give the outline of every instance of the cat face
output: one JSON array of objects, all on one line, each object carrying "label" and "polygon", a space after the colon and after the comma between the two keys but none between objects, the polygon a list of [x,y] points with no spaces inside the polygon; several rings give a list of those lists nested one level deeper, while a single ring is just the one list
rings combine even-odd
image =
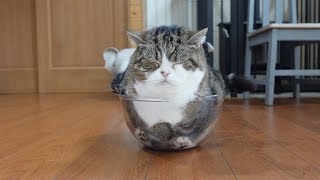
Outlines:
[{"label": "cat face", "polygon": [[131,37],[138,46],[131,59],[131,74],[135,80],[137,85],[143,87],[143,92],[146,92],[150,87],[150,91],[157,97],[161,94],[174,94],[178,91],[182,91],[188,89],[191,87],[197,87],[203,78],[206,65],[206,61],[203,49],[201,44],[202,44],[205,38],[206,29],[197,33],[191,32],[183,28],[171,27],[160,27],[142,33],[138,35],[130,33]]},{"label": "cat face", "polygon": [[186,81],[194,76],[198,76],[199,72],[203,72],[205,64],[203,58],[196,56],[198,55],[196,51],[190,48],[185,46],[186,47],[177,47],[173,49],[166,50],[162,47],[140,47],[138,51],[142,52],[141,58],[134,60],[133,64],[134,74],[142,81],[146,83],[153,83],[159,85],[159,86],[164,85],[178,85]]}]

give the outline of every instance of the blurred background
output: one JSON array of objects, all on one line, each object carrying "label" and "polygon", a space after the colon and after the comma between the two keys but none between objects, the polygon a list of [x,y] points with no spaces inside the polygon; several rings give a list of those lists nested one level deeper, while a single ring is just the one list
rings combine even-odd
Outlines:
[{"label": "blurred background", "polygon": [[[243,75],[245,38],[246,34],[247,0],[0,0],[0,93],[49,93],[72,92],[102,92],[106,90],[112,77],[103,68],[102,52],[108,47],[125,48],[130,46],[125,31],[128,30],[139,31],[160,25],[170,25],[174,24],[184,26],[194,30],[198,30],[208,27],[207,41],[211,42],[215,48],[215,52],[208,57],[208,62],[225,75],[234,72]],[[320,4],[318,0],[297,0],[298,22],[311,22],[318,23],[320,19]],[[320,65],[318,44],[301,47],[301,62],[302,68],[311,69],[317,69]],[[264,74],[266,64],[263,58],[264,47],[260,47],[255,55],[257,60],[252,65],[256,76]],[[318,77],[308,77],[303,80],[302,91],[320,91]],[[276,92],[282,92],[291,91],[290,79],[282,77],[277,79]],[[290,67],[290,63],[286,57],[286,47],[282,46],[284,53],[279,55],[281,60],[277,65],[284,69]],[[261,25],[261,11],[255,15],[256,25]],[[255,8],[260,9],[261,0],[257,0]],[[289,18],[288,13],[285,7],[284,18]],[[273,0],[270,7],[274,7],[275,0]],[[271,14],[274,14],[274,8],[271,8]]]}]

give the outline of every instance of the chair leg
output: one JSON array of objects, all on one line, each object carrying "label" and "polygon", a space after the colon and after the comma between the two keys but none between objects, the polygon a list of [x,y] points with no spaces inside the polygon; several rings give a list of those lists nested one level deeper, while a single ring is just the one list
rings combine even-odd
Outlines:
[{"label": "chair leg", "polygon": [[[246,79],[250,79],[251,72],[251,68],[252,54],[252,49],[249,45],[249,42],[247,38],[246,44],[245,61],[245,66],[244,75]],[[243,96],[244,99],[248,99],[249,97],[249,92],[245,92],[244,91]]]},{"label": "chair leg", "polygon": [[273,30],[271,36],[271,37],[268,43],[268,52],[267,65],[266,84],[266,89],[265,104],[268,105],[273,105],[274,92],[275,78],[275,70],[277,58],[277,44],[278,46],[277,38],[277,34],[276,30]]},{"label": "chair leg", "polygon": [[[295,98],[299,98],[300,96],[300,81],[297,79],[301,78],[299,76],[295,76],[294,78],[293,93],[293,97]],[[295,49],[294,47],[294,68],[296,69],[300,69],[300,47],[296,47]]]}]

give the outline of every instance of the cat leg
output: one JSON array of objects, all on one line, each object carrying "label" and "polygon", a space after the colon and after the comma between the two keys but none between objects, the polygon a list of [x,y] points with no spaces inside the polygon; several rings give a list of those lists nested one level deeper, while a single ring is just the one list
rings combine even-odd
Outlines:
[{"label": "cat leg", "polygon": [[181,136],[179,137],[174,140],[172,145],[171,146],[176,149],[188,149],[194,147],[196,144],[193,143],[189,137],[185,136]]},{"label": "cat leg", "polygon": [[145,145],[150,146],[152,145],[150,141],[148,140],[147,136],[144,131],[143,131],[139,128],[138,127],[135,131],[135,135],[139,141]]}]

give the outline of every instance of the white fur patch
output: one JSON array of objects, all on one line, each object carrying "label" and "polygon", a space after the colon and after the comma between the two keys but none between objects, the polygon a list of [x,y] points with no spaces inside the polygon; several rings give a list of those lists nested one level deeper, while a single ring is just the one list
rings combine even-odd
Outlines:
[{"label": "white fur patch", "polygon": [[130,59],[136,49],[134,48],[130,48],[124,49],[120,51],[117,54],[117,50],[113,48],[112,50],[108,50],[104,52],[103,56],[105,61],[105,67],[107,70],[115,75],[116,75],[125,71],[129,65]]},{"label": "white fur patch", "polygon": [[189,137],[185,137],[181,136],[179,137],[178,137],[174,143],[175,147],[177,148],[181,148],[186,149],[194,147],[197,144],[192,143],[192,142]]},{"label": "white fur patch", "polygon": [[[134,104],[136,110],[140,117],[150,126],[151,126],[159,122],[168,122],[172,124],[176,124],[182,120],[184,108],[188,103],[196,98],[196,93],[199,85],[204,75],[204,71],[197,69],[194,71],[190,70],[186,70],[181,64],[176,64],[173,69],[173,63],[170,62],[164,54],[161,66],[155,71],[149,74],[146,81],[142,83],[136,82],[135,88],[139,98],[154,98],[164,100],[168,102],[153,102],[135,101]],[[162,71],[170,73],[166,78],[161,74],[161,70]]]},{"label": "white fur patch", "polygon": [[129,49],[124,49],[119,52],[116,60],[114,64],[114,71],[117,73],[123,73],[127,68],[129,64],[130,60],[131,57],[136,49],[134,48],[127,48]]},{"label": "white fur patch", "polygon": [[103,54],[103,57],[105,61],[105,66],[104,66],[106,70],[109,70],[107,71],[112,72],[113,70],[113,66],[118,54],[118,50],[114,48],[108,48],[108,50],[107,48]]}]

